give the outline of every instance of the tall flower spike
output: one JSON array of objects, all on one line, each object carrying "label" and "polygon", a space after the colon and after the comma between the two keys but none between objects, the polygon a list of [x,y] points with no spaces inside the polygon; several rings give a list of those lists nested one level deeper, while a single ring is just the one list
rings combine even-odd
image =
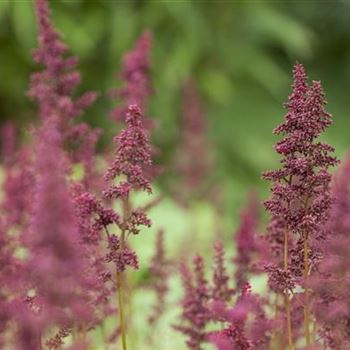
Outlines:
[{"label": "tall flower spike", "polygon": [[214,246],[214,261],[213,280],[212,287],[211,296],[213,300],[223,301],[224,302],[230,300],[232,295],[232,291],[229,286],[229,277],[226,270],[225,263],[225,252],[223,244],[221,242],[217,242]]},{"label": "tall flower spike", "polygon": [[35,297],[38,302],[39,311],[30,316],[21,325],[21,330],[26,329],[25,334],[34,336],[46,331],[51,326],[62,326],[70,322],[86,320],[92,315],[87,303],[86,296],[82,291],[86,288],[84,274],[84,267],[81,250],[78,241],[78,232],[74,217],[73,207],[64,174],[62,147],[62,138],[56,127],[55,119],[47,119],[38,135],[39,141],[37,153],[36,168],[37,180],[33,219],[26,242],[30,255],[28,262],[28,283],[35,291]]},{"label": "tall flower spike", "polygon": [[204,342],[206,341],[207,335],[205,328],[211,317],[207,304],[209,300],[209,293],[207,283],[204,274],[204,262],[201,256],[197,255],[193,260],[194,277],[185,264],[181,265],[181,272],[183,283],[185,290],[185,295],[182,301],[182,318],[186,325],[175,326],[176,329],[186,335],[189,338],[186,342],[187,346],[192,350],[201,350]]},{"label": "tall flower spike", "polygon": [[240,225],[234,237],[237,247],[237,255],[234,259],[234,263],[236,268],[235,275],[235,280],[238,290],[245,284],[248,282],[249,273],[252,271],[253,255],[258,252],[257,229],[259,217],[258,208],[258,204],[254,195],[249,195],[247,207],[242,210],[240,218]]},{"label": "tall flower spike", "polygon": [[127,126],[114,140],[117,145],[115,160],[105,175],[105,179],[109,182],[120,176],[124,176],[126,180],[122,180],[116,185],[111,184],[103,194],[108,198],[127,198],[131,190],[142,190],[151,193],[151,187],[150,182],[145,175],[145,168],[152,165],[151,154],[151,149],[149,143],[147,132],[143,127],[141,109],[136,105],[130,105],[128,109],[126,120]]},{"label": "tall flower spike", "polygon": [[[277,142],[275,149],[282,157],[282,169],[267,172],[263,175],[265,179],[272,180],[272,197],[264,203],[266,207],[270,212],[273,219],[278,221],[282,225],[284,234],[284,259],[274,270],[283,267],[286,277],[292,268],[294,276],[298,277],[305,290],[305,302],[304,306],[305,322],[305,336],[308,347],[311,343],[309,326],[308,295],[307,281],[317,262],[317,245],[313,242],[322,239],[323,227],[327,220],[331,201],[329,187],[331,176],[328,171],[329,167],[336,165],[338,160],[330,154],[335,150],[330,145],[316,141],[318,137],[332,122],[332,116],[325,111],[324,107],[326,103],[320,82],[313,81],[312,86],[308,88],[306,75],[302,65],[296,64],[294,68],[294,79],[293,90],[286,105],[287,111],[284,122],[275,129],[274,133],[284,135],[283,139]],[[290,266],[290,255],[296,256],[293,266]],[[289,349],[292,349],[291,338],[291,330],[289,330]],[[290,239],[295,242],[295,249],[291,251]],[[286,304],[288,309],[288,294],[285,294]],[[286,286],[289,281],[285,281]]]},{"label": "tall flower spike", "polygon": [[94,92],[88,92],[73,100],[72,95],[75,89],[79,84],[81,79],[79,72],[75,70],[78,60],[74,57],[65,57],[68,49],[66,45],[61,40],[50,19],[50,11],[48,5],[47,0],[36,0],[36,12],[39,31],[39,48],[35,50],[33,57],[36,62],[41,64],[45,67],[44,70],[32,74],[28,94],[32,98],[38,101],[40,109],[40,116],[44,119],[54,114],[59,116],[60,124],[59,129],[65,132],[70,118],[80,115],[83,110],[95,101],[97,94]]},{"label": "tall flower spike", "polygon": [[154,306],[151,314],[148,320],[150,324],[154,324],[158,320],[165,310],[166,302],[165,298],[169,288],[168,284],[169,270],[169,262],[166,257],[164,242],[164,230],[159,230],[157,235],[155,253],[152,259],[150,268],[151,278],[151,287],[154,291],[156,295],[156,302]]},{"label": "tall flower spike", "polygon": [[[34,61],[42,65],[43,69],[32,74],[30,78],[30,85],[27,95],[32,99],[37,101],[39,108],[39,112],[42,120],[54,117],[57,119],[58,131],[62,134],[64,147],[69,150],[67,159],[72,163],[78,161],[82,161],[85,168],[85,173],[84,181],[87,188],[97,185],[95,174],[91,174],[91,165],[95,162],[90,153],[85,150],[87,145],[90,149],[95,152],[95,145],[98,135],[98,131],[92,129],[83,123],[78,126],[73,127],[73,118],[82,114],[84,110],[96,100],[97,96],[97,92],[87,92],[78,97],[74,97],[74,92],[80,83],[81,78],[78,70],[76,69],[78,62],[77,58],[68,56],[68,47],[63,43],[50,18],[50,11],[47,0],[35,0],[38,29],[38,37],[39,47],[35,50],[33,55]],[[76,134],[79,129],[79,145],[76,138],[72,140],[72,134]],[[84,133],[81,132],[83,127]]]},{"label": "tall flower spike", "polygon": [[247,350],[256,349],[263,350],[267,349],[270,340],[269,333],[271,326],[271,322],[266,316],[264,310],[264,300],[257,295],[252,294],[250,284],[245,284],[241,289],[239,297],[234,305],[227,305],[213,304],[213,312],[217,318],[225,322],[223,330],[212,332],[209,337],[209,341],[215,344],[218,350],[225,350],[238,349]]},{"label": "tall flower spike", "polygon": [[185,82],[183,89],[183,100],[180,142],[179,148],[176,154],[175,165],[175,169],[180,175],[182,183],[180,188],[176,188],[174,195],[185,204],[190,200],[194,198],[204,198],[209,192],[206,187],[208,185],[209,175],[213,165],[213,161],[207,134],[207,125],[200,99],[195,82],[190,79]]},{"label": "tall flower spike", "polygon": [[[121,76],[124,82],[124,87],[116,90],[112,92],[112,96],[122,99],[123,105],[116,107],[111,113],[113,118],[119,121],[125,121],[128,111],[127,106],[137,104],[143,111],[147,111],[147,105],[148,99],[152,92],[152,87],[150,75],[150,50],[152,42],[152,36],[150,32],[146,31],[139,39],[132,51],[125,55],[123,62],[123,66]],[[151,125],[150,121],[143,117],[147,128]]]},{"label": "tall flower spike", "polygon": [[348,267],[350,260],[350,154],[349,152],[340,171],[335,178],[333,189],[334,204],[332,206],[331,213],[327,229],[329,234],[321,245],[324,258],[320,265],[321,274],[312,280],[311,284],[318,297],[315,309],[318,321],[322,327],[321,333],[323,336],[327,345],[333,349],[339,349],[348,348],[350,343],[350,338],[349,329],[350,319],[349,315],[350,311],[350,276]]}]

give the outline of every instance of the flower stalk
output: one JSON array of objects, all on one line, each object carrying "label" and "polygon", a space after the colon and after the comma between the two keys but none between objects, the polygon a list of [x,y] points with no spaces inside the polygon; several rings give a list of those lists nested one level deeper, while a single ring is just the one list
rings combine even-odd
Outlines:
[{"label": "flower stalk", "polygon": [[[285,308],[286,312],[287,324],[288,344],[288,350],[294,350],[292,335],[291,313],[290,301],[289,296],[288,289],[285,289],[284,294]],[[285,230],[284,239],[284,269],[287,274],[288,271],[288,232],[289,231]]]},{"label": "flower stalk", "polygon": [[310,331],[310,326],[309,303],[309,293],[308,286],[309,264],[309,258],[308,235],[306,235],[304,242],[304,287],[305,291],[304,310],[304,314],[305,332],[306,346],[310,346],[311,342]]}]

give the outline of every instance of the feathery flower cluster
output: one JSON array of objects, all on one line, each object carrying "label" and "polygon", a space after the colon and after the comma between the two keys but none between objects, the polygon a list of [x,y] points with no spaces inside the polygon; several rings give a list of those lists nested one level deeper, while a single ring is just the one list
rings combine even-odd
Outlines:
[{"label": "feathery flower cluster", "polygon": [[[204,265],[202,257],[196,256],[193,262],[194,268],[193,275],[186,265],[182,265],[181,270],[185,292],[182,302],[183,311],[182,318],[184,323],[174,327],[188,337],[187,344],[190,349],[202,349],[205,343],[210,342],[216,345],[219,350],[240,349],[265,349],[270,341],[269,333],[273,322],[267,317],[264,309],[266,302],[263,298],[252,293],[249,283],[245,283],[241,287],[234,290],[230,288],[231,281],[226,271],[223,245],[218,243],[214,245],[214,268],[212,282],[208,283],[204,276]],[[214,324],[216,329],[208,326]]]},{"label": "feathery flower cluster", "polygon": [[211,157],[208,139],[206,122],[205,118],[196,86],[193,80],[188,80],[185,84],[183,90],[183,99],[181,136],[181,142],[175,160],[175,168],[177,172],[181,177],[181,187],[177,188],[174,194],[182,202],[187,203],[190,198],[201,198],[209,195],[208,186],[209,175],[213,165],[213,161]]},{"label": "feathery flower cluster", "polygon": [[63,325],[70,321],[75,322],[86,321],[91,313],[86,303],[86,297],[82,292],[86,284],[84,272],[85,268],[78,242],[78,232],[76,227],[73,209],[73,204],[70,197],[68,186],[64,177],[63,165],[62,140],[58,131],[55,119],[47,119],[38,135],[40,137],[35,165],[36,181],[34,215],[29,231],[29,235],[26,239],[30,255],[27,264],[27,270],[28,285],[35,289],[35,298],[38,302],[39,311],[27,319],[31,322],[21,324],[20,327],[25,328],[27,336],[35,338],[39,334],[44,333],[51,325]]},{"label": "feathery flower cluster", "polygon": [[71,334],[72,330],[71,328],[67,327],[64,327],[60,328],[56,335],[48,340],[46,343],[47,346],[49,350],[55,349],[59,349],[64,343],[63,339],[68,337]]},{"label": "feathery flower cluster", "polygon": [[253,294],[249,284],[245,284],[242,288],[237,300],[234,306],[229,306],[213,304],[213,312],[220,316],[221,320],[225,321],[226,326],[223,330],[212,332],[209,338],[211,342],[215,344],[218,350],[240,349],[244,350],[257,349],[266,349],[270,340],[269,332],[272,325],[271,321],[267,318],[263,309],[264,301],[258,296]]},{"label": "feathery flower cluster", "polygon": [[180,271],[185,289],[185,295],[182,301],[182,306],[183,310],[182,314],[182,318],[185,322],[185,324],[177,325],[174,328],[186,335],[188,339],[186,343],[191,350],[202,350],[202,343],[206,340],[207,334],[205,330],[207,324],[210,320],[210,312],[207,304],[210,296],[208,287],[208,283],[204,275],[204,262],[201,256],[197,255],[193,260],[194,276],[186,265],[182,263]]},{"label": "feathery flower cluster", "polygon": [[97,95],[91,92],[85,94],[76,100],[72,101],[71,94],[80,82],[80,74],[73,70],[77,64],[77,59],[73,57],[64,58],[68,47],[60,40],[59,35],[52,25],[50,18],[50,12],[46,0],[36,0],[36,6],[39,29],[39,37],[40,47],[35,51],[33,56],[35,61],[44,65],[46,69],[41,72],[34,73],[31,78],[31,87],[28,93],[29,96],[38,100],[40,107],[40,113],[43,119],[54,113],[60,114],[61,122],[64,126],[70,117],[74,117],[80,114],[84,108],[93,103]]},{"label": "feathery flower cluster", "polygon": [[36,62],[42,64],[45,68],[43,71],[32,74],[28,96],[38,101],[40,109],[40,114],[43,119],[56,114],[60,121],[59,130],[66,131],[70,118],[80,115],[84,109],[94,102],[97,96],[96,92],[88,92],[74,100],[71,97],[74,90],[79,84],[81,79],[78,71],[74,70],[79,61],[74,57],[65,57],[67,52],[67,46],[61,41],[60,36],[54,28],[50,18],[50,11],[46,0],[36,0],[36,12],[39,31],[39,48],[34,51],[33,57]]},{"label": "feathery flower cluster", "polygon": [[[131,105],[128,109],[126,120],[127,128],[120,133],[114,140],[117,144],[116,155],[112,165],[108,170],[104,178],[110,182],[119,176],[124,176],[126,180],[122,180],[116,185],[111,184],[103,194],[108,198],[127,198],[132,190],[143,190],[151,194],[151,186],[149,181],[144,174],[145,167],[152,165],[151,156],[151,151],[146,130],[142,126],[142,116],[140,108],[136,105]],[[135,217],[141,217],[136,212]]]},{"label": "feathery flower cluster", "polygon": [[235,235],[235,240],[237,247],[237,253],[233,261],[236,269],[235,274],[235,279],[238,289],[239,289],[248,282],[249,273],[253,265],[253,258],[259,251],[258,237],[257,233],[259,217],[257,200],[252,194],[248,199],[247,207],[242,210],[240,220],[240,225]]},{"label": "feathery flower cluster", "polygon": [[337,159],[329,154],[335,149],[324,143],[316,142],[317,137],[332,123],[331,115],[324,110],[325,101],[323,91],[320,82],[314,81],[310,88],[307,84],[307,77],[301,64],[296,64],[294,70],[294,78],[293,91],[286,105],[288,111],[285,117],[285,122],[274,130],[274,134],[285,134],[284,138],[276,144],[275,150],[282,155],[282,168],[264,173],[264,178],[273,181],[272,192],[272,197],[264,203],[266,207],[274,217],[281,219],[287,230],[298,233],[303,237],[307,235],[318,235],[320,225],[326,221],[330,202],[329,185],[331,177],[328,172],[328,168],[337,164]]},{"label": "feathery flower cluster", "polygon": [[350,300],[349,296],[350,288],[350,277],[348,269],[350,258],[350,193],[350,154],[348,154],[341,169],[340,173],[336,176],[333,188],[334,205],[333,204],[327,229],[329,233],[322,245],[322,252],[324,257],[320,265],[320,276],[312,281],[311,284],[315,292],[318,297],[318,301],[315,307],[315,311],[322,329],[321,332],[325,336],[327,345],[332,349],[341,349],[349,347],[350,341],[349,324],[350,326]]},{"label": "feathery flower cluster", "polygon": [[321,256],[319,247],[320,243],[325,237],[324,227],[329,217],[329,212],[332,201],[330,191],[331,174],[327,170],[338,163],[337,159],[331,155],[335,148],[316,140],[320,134],[326,130],[332,122],[332,117],[325,109],[325,97],[320,82],[314,80],[311,86],[308,85],[306,74],[302,65],[297,63],[294,68],[294,80],[292,93],[285,105],[287,109],[284,122],[275,129],[273,133],[285,135],[283,139],[277,142],[275,149],[282,156],[280,169],[264,173],[263,177],[272,181],[272,195],[269,200],[265,201],[265,207],[271,212],[271,222],[268,240],[274,242],[272,253],[275,262],[267,265],[266,270],[269,276],[269,284],[273,291],[284,294],[287,319],[288,335],[288,348],[293,349],[293,338],[291,324],[290,296],[296,283],[304,288],[303,297],[305,335],[307,346],[311,346],[310,323],[310,301],[309,278],[316,273]]},{"label": "feathery flower cluster", "polygon": [[216,242],[214,245],[214,252],[213,273],[212,288],[211,292],[211,296],[213,300],[224,301],[230,301],[233,291],[229,286],[229,278],[225,264],[225,252],[223,244],[220,242]]},{"label": "feathery flower cluster", "polygon": [[166,255],[164,244],[164,231],[159,229],[156,240],[155,252],[150,265],[150,271],[152,280],[151,287],[154,291],[156,296],[156,302],[153,307],[152,313],[149,317],[148,320],[150,324],[156,323],[165,310],[166,302],[165,298],[169,288],[168,283],[170,262],[167,260]]},{"label": "feathery flower cluster", "polygon": [[[282,232],[287,232],[286,239],[291,241],[287,251],[288,256],[298,256],[293,260],[297,265],[292,265],[293,272],[296,278],[302,276],[306,267],[303,256],[317,256],[315,240],[321,239],[324,231],[322,227],[327,220],[331,201],[329,186],[331,178],[328,168],[337,164],[337,159],[329,154],[335,150],[330,145],[316,141],[317,137],[332,123],[331,115],[324,110],[325,100],[320,82],[314,81],[310,88],[307,84],[307,77],[301,64],[296,64],[294,70],[294,78],[293,91],[286,105],[288,111],[285,117],[285,122],[275,129],[274,134],[285,134],[284,138],[276,144],[276,151],[282,155],[282,168],[264,173],[264,178],[273,181],[271,198],[265,202],[266,208],[271,212],[272,221],[279,224]],[[308,251],[305,252],[305,241],[308,245]],[[280,244],[280,238],[276,236],[278,240],[277,244]],[[293,232],[293,238],[288,234]],[[276,232],[275,226],[272,232]],[[281,266],[284,261],[280,261]]]},{"label": "feathery flower cluster", "polygon": [[93,165],[95,160],[94,153],[97,140],[99,136],[99,130],[95,130],[83,123],[73,126],[73,118],[82,114],[87,107],[94,103],[97,97],[97,92],[87,92],[78,97],[74,97],[74,92],[80,83],[81,79],[80,74],[76,69],[78,61],[75,57],[67,57],[68,47],[61,41],[59,33],[55,29],[50,18],[50,11],[48,5],[47,0],[36,0],[36,11],[39,34],[38,33],[39,46],[34,52],[33,57],[35,62],[44,66],[43,70],[32,74],[30,80],[30,87],[27,94],[32,99],[38,102],[40,116],[43,119],[56,117],[58,121],[58,130],[63,136],[64,147],[68,149],[67,157],[72,163],[82,161],[85,172],[84,176],[85,180],[85,185],[88,188],[95,184],[96,180],[96,170],[92,171]]},{"label": "feathery flower cluster", "polygon": [[[152,42],[152,36],[150,32],[146,31],[139,39],[136,44],[134,49],[125,56],[123,62],[123,68],[121,73],[121,77],[125,85],[123,87],[112,92],[112,96],[122,99],[124,105],[118,106],[112,111],[112,117],[118,121],[126,121],[128,110],[127,106],[137,104],[142,111],[147,111],[147,105],[149,96],[151,95],[153,90],[150,75],[150,50]],[[143,116],[144,122],[147,128],[151,125],[150,121]]]}]

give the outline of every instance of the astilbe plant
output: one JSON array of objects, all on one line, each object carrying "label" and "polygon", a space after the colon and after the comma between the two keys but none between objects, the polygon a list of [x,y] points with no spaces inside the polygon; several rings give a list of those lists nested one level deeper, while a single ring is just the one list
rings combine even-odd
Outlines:
[{"label": "astilbe plant", "polygon": [[323,258],[319,268],[320,272],[319,276],[310,281],[310,283],[317,297],[317,301],[314,306],[314,310],[318,321],[318,328],[317,330],[324,339],[325,345],[332,349],[341,349],[348,348],[350,343],[350,334],[349,330],[350,322],[349,275],[348,269],[350,256],[349,246],[350,220],[350,155],[348,154],[340,171],[336,176],[333,185],[332,192],[334,200],[326,230],[328,231],[324,241],[320,243]]},{"label": "astilbe plant", "polygon": [[64,158],[62,148],[62,138],[57,129],[57,118],[47,119],[37,134],[40,139],[38,142],[37,157],[35,164],[36,185],[34,197],[35,201],[33,212],[33,218],[25,242],[29,252],[29,257],[25,267],[28,286],[32,291],[33,295],[27,294],[31,302],[27,311],[21,315],[22,320],[19,325],[20,339],[20,349],[38,349],[41,341],[47,331],[53,326],[64,326],[85,321],[93,311],[87,308],[86,295],[82,292],[86,287],[84,259],[82,259],[78,242],[78,234],[69,189],[64,176]]},{"label": "astilbe plant", "polygon": [[[0,322],[1,342],[20,349],[59,348],[77,336],[79,340],[73,342],[71,349],[87,349],[87,332],[103,325],[105,318],[117,311],[111,302],[113,292],[118,288],[123,349],[126,349],[125,326],[123,318],[122,274],[128,266],[138,269],[138,260],[135,252],[127,245],[128,234],[139,234],[140,225],[150,226],[151,222],[142,209],[132,209],[129,200],[131,193],[140,189],[151,192],[150,182],[143,173],[145,168],[152,165],[147,133],[142,125],[143,117],[139,108],[134,105],[129,106],[126,118],[127,127],[116,139],[117,147],[116,160],[107,172],[108,187],[100,200],[98,193],[101,186],[96,169],[95,145],[99,134],[99,130],[93,130],[86,124],[74,124],[73,118],[81,114],[96,98],[96,93],[89,93],[77,98],[73,98],[73,92],[80,80],[80,75],[75,69],[76,59],[65,57],[67,48],[61,41],[51,22],[48,5],[45,0],[35,1],[39,30],[39,46],[34,55],[35,60],[44,66],[43,71],[33,74],[28,95],[39,102],[40,124],[33,133],[36,152],[28,147],[13,154],[13,143],[11,138],[2,148],[6,160],[5,193],[0,206],[1,213],[5,217],[0,222],[1,259],[0,278],[6,287],[0,289],[1,303]],[[75,164],[84,164],[84,178],[74,183],[67,175],[72,172]],[[124,205],[123,215],[119,215],[107,205],[114,199],[121,199]],[[123,176],[127,179],[116,186],[112,183],[114,178]],[[110,231],[111,226],[120,230],[120,235]]]},{"label": "astilbe plant", "polygon": [[[126,334],[125,297],[123,291],[126,286],[125,271],[129,267],[137,270],[139,265],[137,255],[131,248],[128,241],[130,234],[136,235],[140,232],[141,226],[150,226],[151,222],[144,211],[140,208],[132,208],[131,195],[136,191],[142,190],[151,193],[151,185],[144,173],[144,168],[152,165],[149,143],[147,133],[142,124],[143,119],[140,108],[132,104],[128,109],[126,120],[127,126],[115,139],[116,147],[115,158],[105,174],[106,186],[101,199],[93,194],[88,192],[79,184],[74,186],[75,207],[78,219],[78,225],[82,242],[86,243],[93,254],[93,269],[98,275],[98,281],[108,283],[100,289],[95,302],[103,306],[105,310],[101,316],[106,316],[113,312],[108,303],[114,289],[109,285],[113,284],[117,290],[118,296],[118,311],[120,319],[120,325],[119,329],[121,336],[123,349],[127,348]],[[118,214],[113,208],[108,207],[108,203],[113,203],[114,199],[120,201],[122,209],[122,215]],[[106,241],[106,253],[101,255],[100,243]],[[109,264],[113,268],[108,268]],[[117,228],[117,232],[113,231]]]},{"label": "astilbe plant", "polygon": [[[115,159],[105,175],[108,186],[103,195],[108,199],[116,199],[121,201],[123,213],[119,224],[120,232],[119,236],[107,233],[108,237],[110,254],[107,258],[115,263],[118,294],[118,300],[122,341],[123,349],[126,349],[126,332],[125,325],[123,288],[125,277],[123,273],[128,265],[137,269],[138,265],[136,254],[128,247],[128,236],[131,234],[137,235],[140,231],[140,226],[151,226],[151,221],[142,209],[133,209],[130,199],[131,194],[136,191],[140,190],[150,193],[152,192],[151,185],[145,173],[145,169],[152,165],[151,154],[151,150],[146,129],[143,126],[143,117],[140,108],[136,105],[129,105],[128,112],[126,118],[127,127],[115,138],[116,146]],[[117,185],[112,182],[116,179],[118,180]]]},{"label": "astilbe plant", "polygon": [[[0,202],[0,348],[21,350],[54,349],[88,350],[91,338],[88,333],[98,328],[103,332],[104,347],[120,336],[122,349],[127,350],[127,336],[130,317],[132,290],[128,280],[129,269],[138,270],[140,263],[131,240],[152,223],[146,212],[159,200],[138,208],[133,204],[136,192],[152,193],[153,166],[152,161],[153,150],[149,140],[152,124],[146,117],[149,98],[153,92],[150,68],[151,33],[145,32],[124,59],[121,75],[124,85],[113,93],[119,103],[111,114],[119,121],[123,121],[123,130],[114,138],[115,154],[103,178],[97,164],[96,145],[101,131],[75,121],[97,97],[95,91],[75,96],[81,78],[77,68],[78,60],[68,55],[68,48],[53,25],[47,0],[35,0],[38,29],[38,47],[32,57],[43,69],[31,75],[28,96],[38,104],[39,118],[30,135],[30,141],[24,145],[16,138],[20,131],[8,122],[1,131],[1,156],[4,175],[2,196]],[[349,154],[331,185],[330,169],[339,162],[333,155],[334,147],[317,140],[332,123],[332,117],[325,109],[326,101],[320,82],[309,83],[303,66],[298,63],[294,66],[294,80],[291,94],[285,105],[287,112],[282,123],[273,132],[283,138],[274,146],[281,159],[279,169],[265,172],[263,177],[272,182],[271,197],[263,204],[270,214],[265,234],[261,234],[258,201],[251,197],[241,213],[239,226],[233,238],[238,251],[232,260],[224,240],[214,242],[212,263],[208,265],[199,253],[193,259],[191,267],[185,261],[180,266],[184,295],[180,302],[182,312],[174,328],[184,335],[187,347],[192,350],[200,350],[212,345],[219,350],[326,349],[344,350],[350,348],[350,277],[348,269],[350,252],[350,158]],[[172,198],[188,205],[192,199],[215,201],[209,189],[209,176],[213,168],[210,147],[206,137],[207,127],[196,87],[192,81],[185,83],[182,136],[178,152],[180,160],[176,168],[182,178],[182,189]],[[166,297],[173,271],[165,250],[164,234],[161,229],[157,234],[154,255],[149,266],[150,284],[158,300],[148,317],[149,327],[155,327],[166,307]],[[258,294],[254,289],[254,278],[263,273],[267,279],[265,290]],[[109,335],[104,327],[110,317],[118,319],[117,325]],[[77,180],[73,175],[77,165],[83,165],[83,177]]]},{"label": "astilbe plant", "polygon": [[26,286],[25,282],[22,277],[25,276],[25,266],[23,246],[22,240],[29,228],[33,206],[33,187],[34,181],[32,167],[32,156],[27,147],[20,145],[15,134],[15,129],[7,124],[6,131],[2,140],[2,147],[4,179],[2,185],[2,192],[0,202],[0,310],[0,344],[6,345],[9,341],[15,348],[14,342],[16,331],[13,326],[13,322],[17,317],[19,309],[26,310],[25,294]]},{"label": "astilbe plant", "polygon": [[278,260],[276,265],[268,267],[270,284],[275,286],[274,290],[278,293],[284,293],[285,310],[287,319],[288,349],[294,349],[294,341],[292,332],[291,305],[292,292],[295,285],[294,281],[304,288],[303,297],[303,305],[306,345],[310,346],[313,342],[310,333],[310,326],[313,321],[313,317],[310,313],[310,293],[308,280],[316,271],[319,258],[318,241],[323,239],[323,226],[327,221],[331,200],[329,186],[331,178],[328,168],[337,164],[337,160],[331,154],[335,149],[324,143],[317,141],[318,136],[332,123],[332,116],[324,110],[325,101],[324,95],[320,82],[313,81],[312,85],[308,86],[306,75],[302,64],[296,64],[294,68],[294,77],[293,90],[286,105],[287,111],[284,122],[275,129],[273,133],[285,135],[283,139],[277,143],[275,149],[282,157],[281,161],[282,167],[277,170],[266,172],[264,178],[272,181],[272,197],[264,203],[266,207],[270,212],[272,220],[280,225],[280,231],[283,235],[283,259]]},{"label": "astilbe plant", "polygon": [[180,129],[180,142],[177,150],[175,154],[174,167],[177,176],[179,176],[179,183],[173,191],[174,198],[184,205],[188,205],[191,200],[196,199],[200,199],[213,200],[209,185],[210,175],[213,168],[213,159],[210,144],[208,138],[208,128],[206,118],[203,111],[203,108],[197,87],[193,79],[189,79],[183,84],[182,95],[182,109]]},{"label": "astilbe plant", "polygon": [[193,258],[193,275],[186,263],[182,263],[180,271],[181,273],[185,294],[182,300],[182,313],[181,317],[183,321],[181,324],[175,326],[176,329],[188,337],[186,343],[191,350],[201,350],[207,336],[206,327],[211,317],[208,305],[210,294],[208,283],[205,277],[204,264],[203,258],[198,255]]},{"label": "astilbe plant", "polygon": [[[144,113],[147,111],[149,96],[152,94],[153,90],[150,72],[151,65],[150,62],[150,51],[152,43],[152,36],[149,31],[145,31],[136,43],[134,48],[124,56],[122,69],[120,76],[123,82],[123,87],[113,90],[111,95],[120,101],[117,107],[111,113],[113,119],[123,122],[126,120],[128,106],[135,104],[139,106]],[[149,129],[152,125],[151,121],[147,118],[143,117],[145,127]]]},{"label": "astilbe plant", "polygon": [[155,247],[155,251],[151,261],[149,270],[151,275],[151,281],[150,286],[154,292],[156,299],[153,308],[152,312],[148,318],[149,323],[152,325],[156,323],[160,318],[164,312],[166,308],[166,296],[169,289],[169,282],[171,263],[166,256],[166,252],[164,238],[164,230],[159,230],[157,234]]},{"label": "astilbe plant", "polygon": [[262,246],[258,236],[259,213],[258,201],[254,193],[249,195],[247,205],[242,209],[240,217],[240,224],[235,234],[234,238],[237,248],[237,253],[233,260],[235,271],[234,279],[238,290],[247,283],[252,272],[255,257],[261,253],[262,253]]},{"label": "astilbe plant", "polygon": [[80,162],[84,165],[85,175],[85,185],[96,182],[95,171],[92,165],[95,159],[94,154],[94,150],[98,136],[99,130],[94,130],[88,125],[83,123],[75,125],[73,119],[81,115],[85,110],[89,106],[96,100],[98,94],[95,92],[87,92],[77,97],[74,96],[74,92],[79,85],[81,80],[80,74],[77,70],[78,59],[67,55],[68,49],[67,45],[62,41],[50,18],[50,11],[47,0],[36,0],[35,5],[38,28],[38,35],[39,47],[34,51],[33,56],[34,61],[43,66],[42,70],[32,74],[30,78],[30,87],[27,94],[31,99],[37,101],[42,121],[55,114],[58,121],[58,130],[63,136],[64,145],[67,150],[67,155],[72,164]]},{"label": "astilbe plant", "polygon": [[81,78],[79,72],[74,69],[79,61],[74,57],[66,57],[68,47],[61,41],[60,36],[54,27],[50,19],[50,11],[48,5],[47,0],[36,0],[36,12],[39,31],[39,48],[34,51],[33,57],[36,62],[44,65],[44,70],[32,74],[31,79],[31,85],[27,95],[39,102],[41,118],[45,119],[53,113],[60,115],[59,130],[66,131],[71,118],[80,115],[85,108],[95,101],[97,94],[94,92],[88,92],[75,99],[72,98],[73,92],[80,82]]},{"label": "astilbe plant", "polygon": [[266,349],[270,340],[269,332],[272,327],[272,322],[267,317],[264,310],[264,299],[252,293],[248,282],[241,289],[233,306],[217,303],[212,305],[212,311],[214,318],[224,322],[224,329],[212,332],[209,337],[210,341],[215,344],[218,350],[225,350],[238,349],[242,350],[259,349]]},{"label": "astilbe plant", "polygon": [[273,322],[267,315],[265,310],[266,300],[256,294],[252,293],[250,285],[246,283],[235,289],[231,288],[235,281],[227,274],[226,266],[225,251],[222,244],[218,242],[214,245],[214,260],[212,278],[210,282],[205,278],[205,267],[203,258],[198,255],[193,259],[193,273],[185,263],[181,265],[181,273],[185,292],[182,301],[182,322],[174,327],[186,336],[189,349],[202,350],[205,343],[213,343],[220,350],[238,349],[242,350],[255,349],[266,349],[270,341]]}]

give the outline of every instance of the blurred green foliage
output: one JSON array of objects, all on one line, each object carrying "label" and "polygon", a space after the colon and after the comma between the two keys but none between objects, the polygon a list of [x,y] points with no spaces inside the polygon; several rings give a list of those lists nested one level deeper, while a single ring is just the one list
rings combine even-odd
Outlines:
[{"label": "blurred green foliage", "polygon": [[[240,203],[247,188],[253,186],[268,187],[259,180],[261,171],[275,166],[277,161],[272,148],[274,141],[270,131],[282,120],[283,112],[282,104],[289,92],[292,65],[297,60],[303,62],[311,78],[322,80],[329,100],[329,110],[335,114],[335,123],[325,137],[336,146],[342,156],[348,147],[350,67],[350,2],[338,0],[330,1],[211,1],[83,0],[52,0],[53,20],[73,52],[80,58],[83,80],[81,90],[95,89],[102,93],[98,101],[83,117],[95,126],[102,126],[106,131],[103,142],[108,144],[115,129],[107,115],[113,104],[107,96],[108,91],[120,83],[116,78],[122,55],[132,47],[135,40],[145,28],[150,29],[154,35],[152,58],[155,93],[150,106],[150,115],[157,120],[159,127],[154,134],[154,141],[161,151],[159,160],[166,165],[170,162],[179,137],[179,120],[181,111],[180,94],[183,80],[190,75],[196,78],[206,107],[210,128],[210,137],[217,155],[217,172],[226,185],[232,209]],[[35,106],[29,103],[24,94],[26,90],[30,73],[36,68],[31,59],[31,49],[36,46],[36,28],[32,0],[0,0],[0,120],[15,119],[25,126],[36,118]]]}]

